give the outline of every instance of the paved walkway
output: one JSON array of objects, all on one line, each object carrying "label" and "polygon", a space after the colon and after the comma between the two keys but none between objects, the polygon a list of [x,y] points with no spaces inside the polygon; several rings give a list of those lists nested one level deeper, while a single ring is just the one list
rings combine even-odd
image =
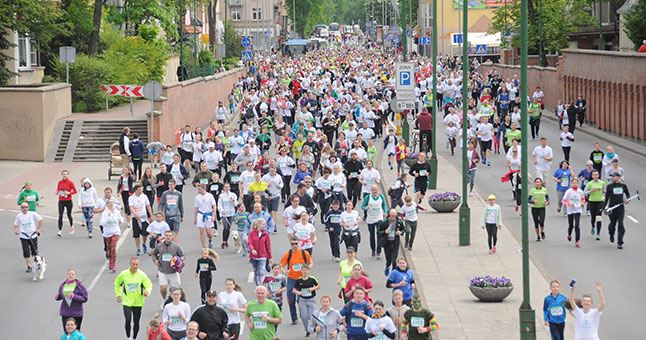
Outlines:
[{"label": "paved walkway", "polygon": [[130,104],[126,103],[119,106],[110,108],[108,112],[105,112],[105,110],[93,113],[74,113],[70,116],[63,119],[68,121],[81,120],[89,121],[94,120],[137,120],[146,119],[146,113],[150,112],[150,101],[146,100],[136,100],[133,105],[133,116],[130,112]]},{"label": "paved walkway", "polygon": [[[471,245],[464,247],[458,246],[458,209],[451,213],[437,213],[430,208],[427,201],[421,204],[427,211],[419,213],[418,229],[412,253],[406,250],[405,254],[416,275],[417,288],[425,299],[425,303],[436,316],[440,327],[437,334],[441,340],[464,340],[519,339],[519,314],[518,309],[522,301],[522,259],[521,246],[507,229],[506,219],[503,215],[504,228],[498,232],[498,254],[488,255],[487,250],[486,232],[481,229],[480,225],[485,193],[481,193],[475,189],[475,196],[469,198],[468,202],[471,209]],[[481,303],[469,292],[468,283],[474,276],[506,276],[511,279],[515,287],[513,292],[501,303]],[[531,305],[536,311],[537,339],[550,339],[548,327],[544,326],[542,311],[543,299],[549,292],[549,279],[543,276],[533,261],[530,261],[531,291]],[[433,193],[449,191],[461,193],[461,171],[441,156],[438,159],[438,190],[428,190],[427,196]],[[389,187],[396,179],[396,170],[389,170],[386,157],[382,157],[379,165],[384,185]],[[573,338],[573,319],[568,317],[565,337]],[[567,294],[564,288],[562,293]]]}]

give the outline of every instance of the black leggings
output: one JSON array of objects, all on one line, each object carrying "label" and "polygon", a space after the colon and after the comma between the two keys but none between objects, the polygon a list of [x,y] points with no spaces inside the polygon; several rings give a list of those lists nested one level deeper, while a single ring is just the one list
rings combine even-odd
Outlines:
[{"label": "black leggings", "polygon": [[134,325],[132,327],[132,338],[136,340],[139,330],[139,326],[141,315],[142,307],[135,307],[123,306],[123,310],[125,319],[125,329],[127,338],[130,338],[131,325],[131,321],[134,321]]},{"label": "black leggings", "polygon": [[571,236],[572,232],[573,228],[575,232],[575,240],[577,243],[580,239],[580,230],[579,223],[581,214],[579,213],[574,213],[572,214],[568,214],[568,236]]},{"label": "black leggings", "polygon": [[238,324],[230,324],[228,325],[229,333],[230,336],[229,339],[236,340],[239,338],[240,330],[240,323],[236,323]]},{"label": "black leggings", "polygon": [[352,233],[348,233],[344,232],[342,237],[345,244],[346,249],[351,246],[358,252],[358,248],[360,241],[360,235],[357,231],[356,235],[352,235]]},{"label": "black leggings", "polygon": [[539,133],[540,123],[540,119],[536,119],[532,120],[530,118],[530,129],[532,136],[533,140]]},{"label": "black leggings", "polygon": [[286,175],[284,176],[283,177],[283,181],[285,184],[281,190],[281,198],[283,201],[287,199],[288,199],[291,194],[291,190],[290,186],[292,175]]},{"label": "black leggings", "polygon": [[227,217],[221,216],[223,228],[222,241],[224,242],[228,242],[228,237],[229,239],[231,225],[233,221],[233,217]]},{"label": "black leggings", "polygon": [[353,204],[353,206],[356,206],[356,202],[361,198],[361,187],[360,182],[356,179],[352,179],[348,180],[347,185],[348,200],[352,200]]},{"label": "black leggings", "polygon": [[544,227],[545,221],[546,211],[545,207],[532,207],[531,210],[532,215],[535,226],[535,229],[539,229],[539,227]]},{"label": "black leggings", "polygon": [[496,246],[497,242],[497,226],[496,224],[486,223],[486,229],[488,237],[487,240],[489,249],[491,250],[492,248]]},{"label": "black leggings", "polygon": [[66,208],[67,210],[67,216],[71,227],[72,225],[73,227],[73,220],[72,215],[73,203],[70,199],[65,201],[59,200],[58,203],[58,230],[60,231],[62,230],[63,220],[63,213]]},{"label": "black leggings", "polygon": [[200,273],[199,280],[201,292],[201,300],[203,304],[206,303],[206,299],[205,301],[207,291],[210,290],[212,283],[212,276],[209,271],[209,273],[208,274],[204,274]]},{"label": "black leggings", "polygon": [[564,159],[569,162],[570,158],[570,153],[571,147],[569,146],[562,146],[562,150],[564,155]]},{"label": "black leggings", "polygon": [[129,191],[122,191],[121,194],[123,205],[125,215],[129,216],[130,215],[129,198],[130,196]]},{"label": "black leggings", "polygon": [[597,216],[602,216],[602,211],[604,203],[603,201],[596,202],[594,201],[588,201],[588,206],[590,211],[591,219],[591,227],[594,229],[596,225],[596,227],[597,234],[598,236],[601,230],[602,224],[601,218],[598,222],[597,220],[596,222]]},{"label": "black leggings", "polygon": [[135,178],[140,178],[142,174],[142,170],[143,160],[142,158],[134,158],[132,159],[133,165],[133,171]]},{"label": "black leggings", "polygon": [[64,333],[65,331],[66,320],[70,318],[74,319],[76,323],[76,328],[80,333],[81,329],[81,325],[83,317],[77,317],[65,316],[61,316],[63,327]]}]

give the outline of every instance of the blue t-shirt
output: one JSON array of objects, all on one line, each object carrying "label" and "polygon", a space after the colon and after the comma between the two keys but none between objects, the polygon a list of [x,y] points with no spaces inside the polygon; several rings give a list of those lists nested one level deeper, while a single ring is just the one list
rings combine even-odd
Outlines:
[{"label": "blue t-shirt", "polygon": [[403,279],[406,283],[406,285],[399,287],[393,288],[393,290],[401,290],[403,294],[403,300],[411,300],[414,293],[411,284],[415,283],[413,273],[410,269],[406,269],[406,271],[402,271],[398,268],[396,268],[389,274],[388,280],[393,283],[400,283]]},{"label": "blue t-shirt", "polygon": [[369,316],[369,317],[374,313],[371,307],[365,300],[361,303],[351,302],[352,306],[352,311],[348,311],[348,307],[350,304],[350,302],[341,309],[340,314],[345,317],[347,313],[351,313],[347,327],[347,334],[366,334],[365,327],[365,319],[354,316],[354,311],[359,311]]},{"label": "blue t-shirt", "polygon": [[585,180],[581,183],[580,184],[581,189],[585,189],[585,187],[587,184],[591,179],[591,177],[592,171],[588,171],[587,168],[584,168],[584,169],[580,171],[577,177],[579,178],[583,177],[584,179]]},{"label": "blue t-shirt", "polygon": [[563,169],[559,168],[554,172],[553,176],[558,179],[562,179],[561,183],[557,182],[557,191],[568,191],[566,190],[570,187],[571,171],[568,169]]},{"label": "blue t-shirt", "polygon": [[565,306],[567,299],[564,295],[558,294],[555,299],[552,294],[549,294],[544,300],[543,310],[544,314],[544,320],[553,323],[560,324],[565,322],[567,312]]}]

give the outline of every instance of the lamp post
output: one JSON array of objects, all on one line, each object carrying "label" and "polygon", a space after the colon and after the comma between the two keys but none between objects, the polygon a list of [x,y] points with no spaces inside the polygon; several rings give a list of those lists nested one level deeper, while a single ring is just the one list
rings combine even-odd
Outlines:
[{"label": "lamp post", "polygon": [[599,0],[599,40],[600,38],[599,45],[599,50],[603,50],[604,49],[602,25],[603,10],[602,6],[603,2],[603,0]]},{"label": "lamp post", "polygon": [[180,0],[179,4],[180,4],[179,8],[180,38],[180,77],[179,81],[181,81],[185,80],[184,77],[184,48],[183,50],[184,44],[184,36],[183,32],[184,18],[183,12],[184,8],[183,2],[184,1]]},{"label": "lamp post", "polygon": [[432,138],[431,136],[432,153],[430,161],[431,171],[431,175],[428,184],[428,189],[437,189],[438,161],[436,152],[437,146],[436,136],[438,127],[437,124],[437,104],[436,100],[437,96],[437,46],[438,42],[437,33],[437,0],[433,0],[432,19],[433,30],[432,35],[433,39],[432,46],[432,53],[433,75],[432,79],[433,83],[432,90],[432,117],[433,121],[432,126]]},{"label": "lamp post", "polygon": [[[402,30],[402,42],[403,52],[402,61],[408,61],[407,54],[407,34],[406,36],[407,31],[406,10],[406,0],[402,0],[401,22]],[[406,145],[408,145],[410,137],[409,130],[408,117],[406,111],[401,113],[402,117],[402,135],[404,139]]]},{"label": "lamp post", "polygon": [[530,304],[529,258],[528,223],[528,198],[526,188],[528,188],[528,131],[527,88],[529,81],[527,73],[527,24],[528,0],[523,0],[521,3],[521,58],[521,120],[521,185],[523,189],[521,208],[522,216],[521,224],[522,234],[522,262],[523,284],[523,301],[519,309],[520,331],[520,336],[521,340],[536,340],[535,319],[535,313]]},{"label": "lamp post", "polygon": [[193,13],[193,22],[194,48],[194,52],[193,73],[193,77],[195,77],[197,72],[198,57],[197,44],[197,29],[196,31],[197,23],[197,2],[198,1],[194,0]]},{"label": "lamp post", "polygon": [[543,38],[543,18],[542,13],[543,15],[542,8],[542,0],[539,0],[539,18],[540,22],[539,27],[539,35],[540,39],[539,46],[539,57],[540,65],[544,67],[543,52],[543,45],[544,47]]},{"label": "lamp post", "polygon": [[462,22],[463,26],[462,61],[463,74],[462,87],[463,94],[462,115],[463,119],[462,126],[462,173],[463,177],[462,182],[462,202],[459,211],[459,246],[466,246],[470,245],[470,208],[467,201],[468,194],[467,191],[467,176],[468,172],[467,155],[467,126],[468,122],[467,115],[467,105],[466,101],[468,98],[468,53],[467,49],[468,45],[468,0],[463,0],[463,18]]}]

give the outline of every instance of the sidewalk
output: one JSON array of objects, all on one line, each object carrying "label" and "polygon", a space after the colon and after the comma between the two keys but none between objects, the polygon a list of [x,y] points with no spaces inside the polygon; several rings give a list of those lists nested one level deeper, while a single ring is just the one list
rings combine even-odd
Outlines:
[{"label": "sidewalk", "polygon": [[104,110],[93,113],[74,113],[70,116],[63,119],[63,120],[72,121],[78,120],[93,121],[99,120],[103,121],[116,120],[137,120],[146,119],[146,114],[150,112],[150,101],[146,100],[135,100],[133,104],[133,116],[131,116],[129,103],[124,103],[116,107],[111,107],[108,112]]},{"label": "sidewalk", "polygon": [[[475,196],[469,198],[468,202],[471,209],[471,245],[466,247],[458,247],[458,209],[451,213],[437,213],[430,208],[426,200],[421,204],[427,211],[419,213],[418,228],[412,253],[407,250],[404,253],[416,276],[417,289],[425,300],[425,304],[435,315],[439,325],[438,335],[441,340],[464,340],[519,339],[519,314],[518,309],[522,301],[522,259],[521,246],[507,229],[511,226],[517,227],[519,222],[509,223],[503,215],[504,228],[498,232],[498,254],[488,255],[486,233],[480,226],[484,194],[476,191]],[[510,278],[514,286],[513,292],[501,303],[481,303],[469,292],[468,283],[473,277],[487,275]],[[549,293],[549,278],[544,278],[534,262],[530,260],[530,274],[531,304],[536,314],[536,339],[550,339],[548,327],[544,326],[542,309],[544,297]],[[432,193],[449,191],[461,193],[461,171],[438,154],[438,189],[427,191],[427,197]],[[384,187],[389,187],[396,179],[396,172],[389,170],[386,157],[382,157],[378,161]],[[573,338],[573,318],[568,316],[565,337]],[[562,282],[562,294],[567,295],[567,283]]]}]

